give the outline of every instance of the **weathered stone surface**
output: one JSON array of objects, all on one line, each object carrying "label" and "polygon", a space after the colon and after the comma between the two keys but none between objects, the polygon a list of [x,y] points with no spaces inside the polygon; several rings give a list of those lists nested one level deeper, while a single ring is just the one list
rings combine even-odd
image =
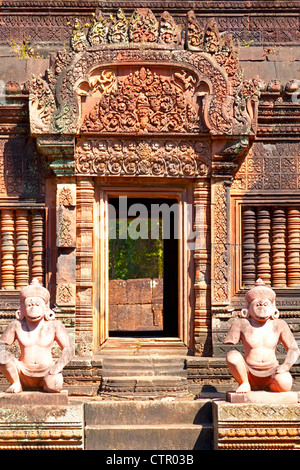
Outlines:
[{"label": "weathered stone surface", "polygon": [[140,356],[119,356],[112,357],[108,356],[104,356],[103,364],[102,379],[100,393],[113,393],[121,395],[135,395],[135,397],[144,396],[161,396],[168,393],[177,396],[181,396],[188,393],[188,386],[184,358],[178,356],[148,355]]},{"label": "weathered stone surface", "polygon": [[272,404],[294,404],[298,403],[298,392],[281,392],[281,393],[262,391],[252,391],[247,393],[242,393],[228,392],[226,395],[226,400],[231,403],[258,403],[265,404],[263,403]]},{"label": "weathered stone surface", "polygon": [[83,448],[83,409],[81,404],[61,405],[26,405],[6,404],[0,408],[0,449],[15,450],[21,449],[36,450],[74,450]]},{"label": "weathered stone surface", "polygon": [[130,279],[124,280],[114,279],[109,281],[109,331],[141,331],[158,330],[163,328],[163,318],[162,314],[163,306],[163,279],[158,279],[143,278],[139,279]]},{"label": "weathered stone surface", "polygon": [[59,393],[50,393],[35,391],[30,391],[22,392],[17,394],[13,393],[0,393],[0,406],[21,405],[68,405],[68,390],[63,390]]},{"label": "weathered stone surface", "polygon": [[85,403],[86,431],[86,450],[104,449],[108,450],[119,449],[151,450],[156,449],[181,450],[204,449],[208,450],[212,448],[211,404],[210,400],[201,400],[163,401],[159,400],[149,401],[142,401],[138,400],[133,402],[113,401],[98,403]]}]

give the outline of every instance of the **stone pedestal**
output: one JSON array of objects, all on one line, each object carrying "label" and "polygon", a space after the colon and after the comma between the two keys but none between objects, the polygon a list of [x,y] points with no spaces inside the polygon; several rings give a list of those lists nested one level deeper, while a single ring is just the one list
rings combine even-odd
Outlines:
[{"label": "stone pedestal", "polygon": [[[21,449],[34,450],[74,450],[83,448],[83,413],[82,404],[57,404],[68,399],[66,393],[54,394],[49,394],[37,392],[24,392],[16,395],[10,394],[1,394],[0,399],[0,450],[17,450]],[[53,403],[50,404],[51,399]]]},{"label": "stone pedestal", "polygon": [[13,393],[0,393],[0,406],[21,405],[68,405],[68,390],[63,390],[59,393],[50,393],[35,391],[25,391],[17,394]]},{"label": "stone pedestal", "polygon": [[294,404],[298,403],[298,392],[284,392],[280,393],[264,391],[251,391],[247,393],[226,392],[226,401],[233,403],[248,403],[271,404]]},{"label": "stone pedestal", "polygon": [[219,450],[292,450],[300,449],[300,403],[291,404],[277,403],[232,403],[221,401],[214,401],[213,406],[214,432],[214,449]]}]

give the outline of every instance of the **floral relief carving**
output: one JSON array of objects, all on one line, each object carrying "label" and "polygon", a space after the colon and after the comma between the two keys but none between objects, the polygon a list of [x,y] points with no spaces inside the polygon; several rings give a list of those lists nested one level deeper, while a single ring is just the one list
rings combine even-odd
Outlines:
[{"label": "floral relief carving", "polygon": [[80,139],[77,144],[75,153],[76,169],[76,173],[80,174],[99,175],[103,176],[107,175],[150,176],[172,176],[176,177],[181,176],[189,177],[202,176],[207,176],[210,170],[209,163],[210,148],[205,142],[196,142],[193,146],[190,142],[184,141],[143,140],[135,141],[102,140],[94,139],[88,140]]},{"label": "floral relief carving", "polygon": [[199,132],[201,125],[199,121],[199,111],[192,99],[195,89],[196,77],[184,71],[174,72],[171,77],[165,77],[145,67],[141,67],[123,78],[119,78],[117,86],[108,93],[104,94],[86,117],[81,128],[81,132],[136,132],[140,133],[167,132]]},{"label": "floral relief carving", "polygon": [[109,30],[108,37],[108,41],[111,43],[126,43],[129,41],[128,34],[128,21],[122,9],[119,9],[116,14],[116,18],[113,19]]},{"label": "floral relief carving", "polygon": [[214,301],[217,303],[222,303],[228,300],[229,263],[229,256],[228,247],[226,243],[228,230],[227,209],[227,188],[223,181],[222,183],[216,184],[214,188],[214,244],[213,257],[214,271],[213,294]]},{"label": "floral relief carving", "polygon": [[155,42],[158,38],[159,23],[153,13],[150,9],[146,8],[147,9],[136,9],[133,14],[130,20],[129,27],[129,39],[133,42]]},{"label": "floral relief carving", "polygon": [[67,248],[70,247],[70,248],[75,246],[76,242],[74,231],[75,226],[74,221],[71,215],[70,210],[69,213],[65,212],[59,213],[58,216],[58,246]]},{"label": "floral relief carving", "polygon": [[74,195],[70,186],[64,185],[59,192],[58,199],[59,205],[62,205],[66,207],[71,206],[75,206],[75,200]]},{"label": "floral relief carving", "polygon": [[29,99],[30,114],[31,120],[30,118],[31,131],[34,133],[42,130],[45,132],[49,131],[51,127],[52,115],[56,108],[55,99],[52,92],[50,88],[47,84],[42,78],[38,77],[32,77],[30,83],[30,101]]},{"label": "floral relief carving", "polygon": [[59,284],[57,288],[57,300],[59,304],[68,304],[73,300],[74,300],[73,286],[72,286],[68,284]]},{"label": "floral relief carving", "polygon": [[295,142],[279,144],[264,144],[260,142],[256,142],[249,150],[245,159],[236,174],[232,186],[232,190],[264,190],[268,191],[277,190],[300,190],[300,159],[298,156],[300,153],[299,143]]}]

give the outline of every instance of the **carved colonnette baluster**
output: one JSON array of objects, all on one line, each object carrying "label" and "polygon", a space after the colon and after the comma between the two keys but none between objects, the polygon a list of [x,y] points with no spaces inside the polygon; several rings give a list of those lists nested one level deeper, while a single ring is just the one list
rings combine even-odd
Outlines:
[{"label": "carved colonnette baluster", "polygon": [[271,285],[271,245],[270,241],[271,222],[270,209],[266,208],[262,208],[257,210],[257,276],[263,280],[266,285]]},{"label": "carved colonnette baluster", "polygon": [[76,256],[76,280],[77,290],[76,313],[76,334],[80,339],[77,346],[78,353],[82,355],[88,355],[92,352],[93,334],[93,239],[93,232],[94,216],[93,212],[94,198],[94,181],[90,178],[78,178],[76,195],[77,197],[77,233]]},{"label": "carved colonnette baluster", "polygon": [[286,286],[287,277],[286,262],[286,213],[284,208],[274,208],[272,215],[272,285],[275,287],[282,287]]},{"label": "carved colonnette baluster", "polygon": [[16,211],[15,229],[16,235],[16,289],[20,289],[24,286],[29,285],[29,211],[25,209],[20,209]]},{"label": "carved colonnette baluster", "polygon": [[32,240],[31,255],[32,259],[31,276],[33,278],[37,278],[42,284],[44,281],[44,210],[32,210]]},{"label": "carved colonnette baluster", "polygon": [[242,267],[242,281],[245,288],[251,287],[255,284],[256,276],[256,213],[255,208],[248,207],[243,210],[242,216],[243,232],[243,244]]},{"label": "carved colonnette baluster", "polygon": [[287,273],[288,281],[288,286],[296,286],[300,285],[300,210],[297,208],[289,208],[287,212],[288,243],[288,275]]},{"label": "carved colonnette baluster", "polygon": [[14,262],[15,248],[14,236],[15,228],[14,215],[14,211],[9,209],[1,209],[1,237],[2,243],[1,247],[2,255],[1,278],[1,285],[2,289],[13,290],[15,287],[15,266]]},{"label": "carved colonnette baluster", "polygon": [[211,295],[212,327],[213,353],[216,356],[223,353],[223,346],[220,340],[220,320],[226,316],[230,315],[231,271],[231,261],[230,257],[231,253],[230,238],[230,178],[213,178],[211,200],[211,205],[212,209],[211,216]]},{"label": "carved colonnette baluster", "polygon": [[211,336],[210,296],[210,239],[209,235],[210,219],[210,186],[209,181],[203,179],[196,182],[194,186],[194,194],[195,224],[194,229],[197,239],[197,243],[194,252],[195,279],[194,283],[195,303],[194,329],[195,345],[195,354],[208,355],[211,351],[211,345],[208,344],[208,340]]}]

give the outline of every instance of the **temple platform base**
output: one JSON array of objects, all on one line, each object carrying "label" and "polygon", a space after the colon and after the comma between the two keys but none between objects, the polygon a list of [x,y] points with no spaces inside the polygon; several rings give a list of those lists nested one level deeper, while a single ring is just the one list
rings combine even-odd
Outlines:
[{"label": "temple platform base", "polygon": [[[0,450],[70,450],[83,449],[84,442],[83,433],[83,411],[82,404],[78,403],[66,404],[57,404],[68,399],[67,394],[65,393],[54,394],[38,392],[23,392],[19,394],[11,394],[5,393],[0,395]],[[45,403],[48,399],[48,404]],[[49,403],[52,399],[52,404]]]},{"label": "temple platform base", "polygon": [[284,392],[280,393],[264,391],[252,391],[245,393],[236,393],[230,391],[226,393],[226,401],[233,403],[249,403],[272,404],[293,404],[298,403],[298,392]]},{"label": "temple platform base", "polygon": [[24,391],[20,393],[5,393],[7,392],[0,393],[0,406],[11,405],[68,405],[68,390],[63,390],[58,393],[48,393],[40,391]]},{"label": "temple platform base", "polygon": [[300,450],[300,403],[231,403],[223,401],[215,401],[212,403],[213,411],[214,441],[214,449],[219,450]]}]

